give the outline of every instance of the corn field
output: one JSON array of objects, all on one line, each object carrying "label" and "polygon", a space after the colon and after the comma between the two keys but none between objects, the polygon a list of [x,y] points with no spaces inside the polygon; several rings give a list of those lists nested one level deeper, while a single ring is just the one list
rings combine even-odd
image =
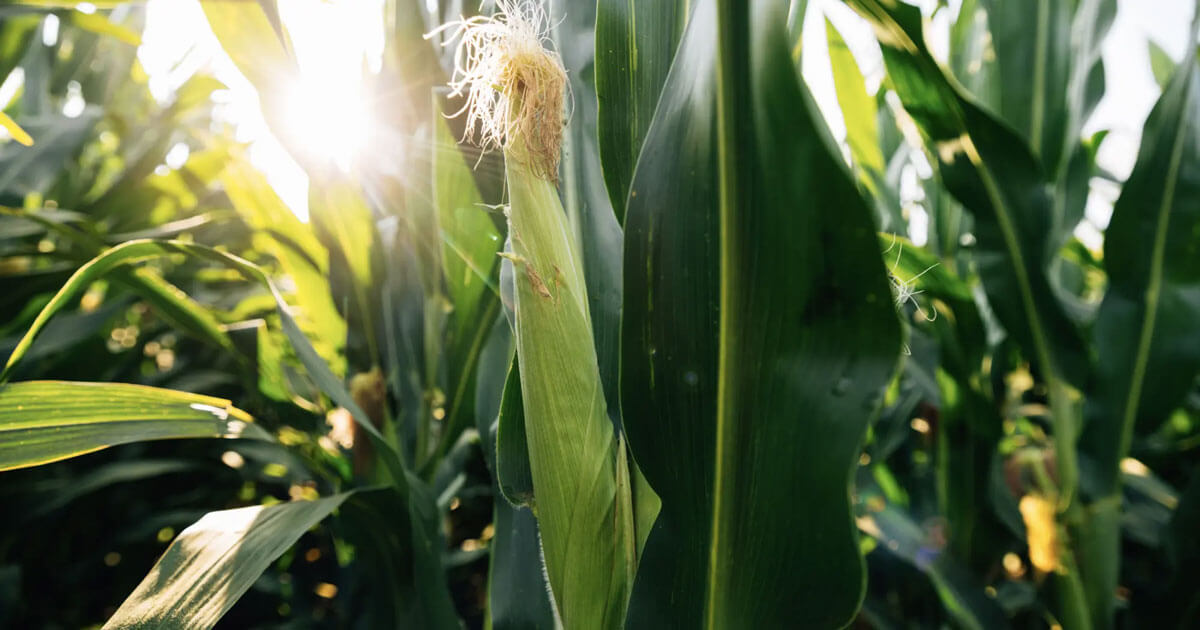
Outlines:
[{"label": "corn field", "polygon": [[[0,628],[419,628],[423,629],[1054,628],[1200,628],[1200,11],[1189,1],[1183,55],[1149,44],[1153,105],[1128,150],[1129,173],[1114,172],[1101,156],[1120,152],[1097,110],[1142,88],[1113,81],[1104,46],[1119,14],[1117,0],[644,0],[223,0],[0,2],[0,549]],[[253,118],[303,183],[297,203],[263,165],[264,145],[246,139]],[[299,92],[314,59],[341,55],[360,79]],[[308,44],[297,16],[358,10],[368,26],[337,39],[332,17]],[[172,44],[164,14],[204,33],[166,62],[148,51]],[[254,94],[250,114],[230,104],[238,93]],[[1166,9],[1130,1],[1121,15]],[[808,68],[816,61],[832,86],[822,89]]]}]

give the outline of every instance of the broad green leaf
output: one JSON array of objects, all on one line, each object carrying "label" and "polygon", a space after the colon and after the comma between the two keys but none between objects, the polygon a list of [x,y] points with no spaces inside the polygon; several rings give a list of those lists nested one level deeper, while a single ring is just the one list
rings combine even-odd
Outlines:
[{"label": "broad green leaf", "polygon": [[346,335],[346,323],[339,313],[331,295],[328,277],[328,254],[312,232],[311,227],[299,221],[278,196],[264,176],[242,157],[238,156],[220,174],[220,180],[227,195],[241,218],[255,231],[252,241],[256,248],[270,254],[278,263],[281,271],[290,278],[294,287],[292,292],[296,320],[313,341],[314,347],[335,374],[344,374],[345,359],[342,349]]},{"label": "broad green leaf", "polygon": [[252,83],[264,100],[264,107],[268,109],[286,95],[278,92],[290,76],[288,71],[296,71],[291,49],[291,43],[277,27],[273,10],[266,9],[272,2],[249,0],[203,1],[202,6],[209,24],[222,47],[245,77]]},{"label": "broad green leaf", "polygon": [[237,438],[272,439],[264,430],[253,424],[250,416],[222,399],[165,389],[117,383],[90,383],[59,381],[28,381],[0,385],[0,470],[35,466],[81,455],[119,444],[169,438]]},{"label": "broad green leaf", "polygon": [[870,215],[792,62],[784,4],[705,1],[697,5],[679,49],[634,176],[626,225],[624,318],[622,328],[622,401],[629,447],[663,504],[642,556],[629,613],[629,627],[835,627],[849,622],[861,602],[865,577],[849,500],[849,482],[870,417],[874,414],[900,348],[900,335]]},{"label": "broad green leaf", "polygon": [[540,560],[541,549],[537,532],[537,522],[529,508],[512,506],[502,498],[494,502],[494,520],[495,536],[492,542],[491,559],[489,566],[489,601],[488,608],[493,630],[538,630],[555,627],[555,618]]},{"label": "broad green leaf", "polygon": [[996,57],[996,66],[1003,89],[998,91],[1000,115],[1018,131],[1037,157],[1052,167],[1057,164],[1065,136],[1066,92],[1071,61],[1070,38],[1072,2],[1052,0],[979,0],[987,10],[987,20]]},{"label": "broad green leaf", "polygon": [[599,103],[597,126],[599,138],[599,153],[610,200],[618,221],[623,222],[633,173],[689,12],[690,3],[683,0],[666,0],[650,2],[631,2],[627,0],[597,0],[595,28],[595,88]]},{"label": "broad green leaf", "polygon": [[1110,620],[1116,603],[1111,594],[1118,581],[1118,510],[1120,506],[1120,462],[1127,457],[1136,429],[1151,430],[1163,422],[1191,388],[1200,369],[1200,259],[1196,254],[1197,235],[1200,231],[1200,66],[1194,56],[1187,55],[1146,122],[1137,162],[1118,199],[1106,234],[1104,256],[1109,283],[1094,329],[1099,343],[1094,387],[1085,409],[1087,421],[1081,447],[1094,466],[1084,486],[1098,502],[1093,524],[1098,548],[1089,553],[1096,589],[1091,595],[1094,616]]},{"label": "broad green leaf", "polygon": [[530,469],[528,438],[526,433],[524,408],[522,398],[519,362],[515,354],[505,382],[498,414],[496,438],[496,464],[495,475],[504,499],[515,506],[533,506],[533,481]]},{"label": "broad green leaf", "polygon": [[141,628],[212,628],[273,562],[307,531],[327,516],[349,497],[349,492],[313,501],[298,501],[271,506],[258,506],[211,512],[180,533],[144,579],[104,625],[104,629]]}]

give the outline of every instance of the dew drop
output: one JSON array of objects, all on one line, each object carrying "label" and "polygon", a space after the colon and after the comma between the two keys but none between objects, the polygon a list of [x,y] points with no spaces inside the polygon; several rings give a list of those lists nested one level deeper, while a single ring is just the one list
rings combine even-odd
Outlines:
[{"label": "dew drop", "polygon": [[840,377],[835,383],[832,389],[832,393],[837,396],[845,395],[848,391],[852,383],[851,379],[844,377]]},{"label": "dew drop", "polygon": [[699,378],[697,373],[693,370],[689,370],[684,373],[683,378],[685,383],[690,386],[695,387],[698,383]]}]

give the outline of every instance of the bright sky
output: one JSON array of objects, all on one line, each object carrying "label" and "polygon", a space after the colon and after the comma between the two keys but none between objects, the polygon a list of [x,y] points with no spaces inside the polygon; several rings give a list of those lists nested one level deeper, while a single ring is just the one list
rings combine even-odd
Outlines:
[{"label": "bright sky", "polygon": [[[376,64],[383,44],[377,15],[382,0],[288,0],[279,4],[294,41],[305,80],[296,90],[296,106],[285,124],[308,135],[314,145],[348,162],[357,146],[371,135],[366,115],[345,115],[363,110],[354,95],[363,71],[363,58]],[[164,99],[195,70],[207,66],[231,88],[222,98],[224,117],[237,125],[239,139],[251,143],[251,160],[266,173],[287,204],[302,218],[307,217],[307,177],[271,135],[262,118],[254,90],[223,53],[208,27],[197,0],[148,0],[147,30],[139,57],[151,77],[151,91]],[[1146,39],[1152,39],[1178,61],[1183,55],[1195,0],[1118,0],[1119,12],[1103,48],[1109,90],[1084,132],[1111,129],[1099,157],[1102,166],[1123,179],[1133,166],[1143,122],[1160,93],[1150,73]],[[857,58],[872,91],[876,88],[884,69],[870,27],[839,0],[810,0],[804,31],[805,50],[803,74],[836,139],[843,139],[846,131],[837,104],[827,55],[823,15],[829,16]],[[1099,246],[1099,229],[1106,225],[1117,190],[1099,186],[1089,202],[1088,216],[1093,225],[1078,232],[1091,246]],[[947,24],[934,24],[934,46],[945,47]],[[316,124],[320,121],[340,121],[344,126],[337,128]],[[956,11],[960,0],[949,1]],[[930,5],[936,0],[914,0]],[[913,234],[921,242],[923,234]]]}]

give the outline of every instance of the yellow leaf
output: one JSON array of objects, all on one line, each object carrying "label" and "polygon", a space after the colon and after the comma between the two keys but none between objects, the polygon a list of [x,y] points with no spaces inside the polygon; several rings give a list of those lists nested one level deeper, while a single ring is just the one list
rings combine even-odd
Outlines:
[{"label": "yellow leaf", "polygon": [[25,146],[33,146],[33,138],[10,117],[3,112],[0,112],[0,126],[4,127],[16,141]]}]

